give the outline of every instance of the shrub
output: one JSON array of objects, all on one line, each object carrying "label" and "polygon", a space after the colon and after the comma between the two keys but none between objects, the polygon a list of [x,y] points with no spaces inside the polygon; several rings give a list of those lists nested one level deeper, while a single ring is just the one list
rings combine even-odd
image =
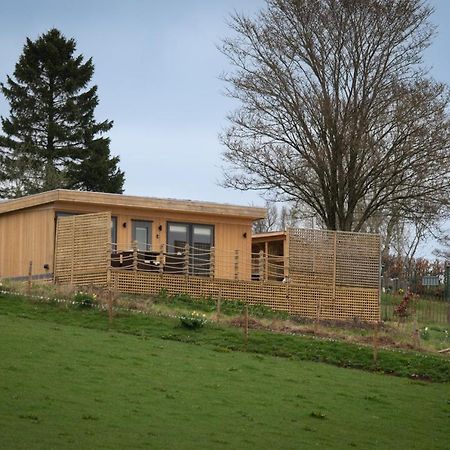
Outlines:
[{"label": "shrub", "polygon": [[412,293],[408,291],[404,296],[402,300],[399,305],[395,307],[394,312],[394,314],[398,316],[400,318],[406,318],[410,316],[411,314],[411,309],[412,297]]},{"label": "shrub", "polygon": [[76,306],[81,307],[91,307],[96,303],[96,299],[97,297],[95,293],[94,294],[90,294],[85,292],[79,291],[74,295],[73,300]]},{"label": "shrub", "polygon": [[180,316],[179,318],[182,326],[192,329],[198,329],[204,326],[207,322],[206,316],[205,314],[201,314],[195,311],[191,312],[191,313]]}]

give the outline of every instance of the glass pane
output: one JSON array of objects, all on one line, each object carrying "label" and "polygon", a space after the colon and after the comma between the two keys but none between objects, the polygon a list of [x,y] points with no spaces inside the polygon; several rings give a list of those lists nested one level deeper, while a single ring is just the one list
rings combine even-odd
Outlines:
[{"label": "glass pane", "polygon": [[148,229],[145,227],[136,227],[135,232],[135,239],[137,242],[138,250],[143,251],[147,250],[148,240]]},{"label": "glass pane", "polygon": [[209,275],[210,269],[210,253],[212,244],[213,230],[211,226],[192,225],[192,240],[191,263],[191,272],[196,275]]},{"label": "glass pane", "polygon": [[189,243],[188,234],[189,229],[187,225],[179,224],[169,224],[168,229],[168,236],[167,240],[168,246],[168,253],[179,253],[183,252],[186,244]]},{"label": "glass pane", "polygon": [[151,250],[151,222],[143,221],[133,221],[133,241],[137,241],[137,247],[139,251],[147,251]]}]

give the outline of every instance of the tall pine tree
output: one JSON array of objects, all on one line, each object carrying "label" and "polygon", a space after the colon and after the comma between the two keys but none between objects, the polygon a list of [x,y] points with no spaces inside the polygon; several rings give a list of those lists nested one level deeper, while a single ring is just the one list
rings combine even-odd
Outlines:
[{"label": "tall pine tree", "polygon": [[0,197],[11,198],[58,188],[71,188],[119,193],[123,192],[124,174],[118,167],[119,157],[111,157],[109,148],[110,140],[103,135],[111,129],[113,121],[96,122],[93,111],[98,104],[97,86],[88,87],[94,71],[94,66],[91,58],[85,61],[83,55],[75,55],[76,43],[74,39],[67,39],[56,29],[52,29],[33,42],[28,38],[12,77],[8,76],[6,84],[1,84],[1,90],[10,104],[10,118],[1,118],[4,135],[0,137]]}]

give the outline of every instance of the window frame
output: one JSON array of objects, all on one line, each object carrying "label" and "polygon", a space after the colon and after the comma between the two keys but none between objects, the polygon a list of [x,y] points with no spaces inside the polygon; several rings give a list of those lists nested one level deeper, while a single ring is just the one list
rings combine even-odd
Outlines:
[{"label": "window frame", "polygon": [[138,245],[138,251],[146,251],[144,252],[152,251],[152,238],[153,226],[153,222],[152,220],[140,219],[131,219],[131,230],[132,240],[133,244],[136,240],[137,242],[136,236],[136,232],[135,225],[140,223],[143,224],[148,224],[149,226],[147,229],[147,238],[146,249],[144,250],[139,249],[139,242]]}]

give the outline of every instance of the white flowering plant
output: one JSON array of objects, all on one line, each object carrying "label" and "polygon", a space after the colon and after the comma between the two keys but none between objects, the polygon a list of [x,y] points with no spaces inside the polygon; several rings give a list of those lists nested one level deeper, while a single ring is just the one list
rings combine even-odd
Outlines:
[{"label": "white flowering plant", "polygon": [[193,311],[193,312],[179,316],[180,321],[182,326],[192,329],[197,329],[201,328],[207,323],[207,319],[205,314],[200,313],[196,311]]},{"label": "white flowering plant", "polygon": [[97,295],[94,293],[91,294],[86,292],[80,291],[78,291],[74,296],[73,298],[74,304],[80,307],[91,307],[95,304],[97,299]]},{"label": "white flowering plant", "polygon": [[430,336],[430,332],[428,327],[426,326],[420,330],[420,335],[423,340],[429,340]]}]

